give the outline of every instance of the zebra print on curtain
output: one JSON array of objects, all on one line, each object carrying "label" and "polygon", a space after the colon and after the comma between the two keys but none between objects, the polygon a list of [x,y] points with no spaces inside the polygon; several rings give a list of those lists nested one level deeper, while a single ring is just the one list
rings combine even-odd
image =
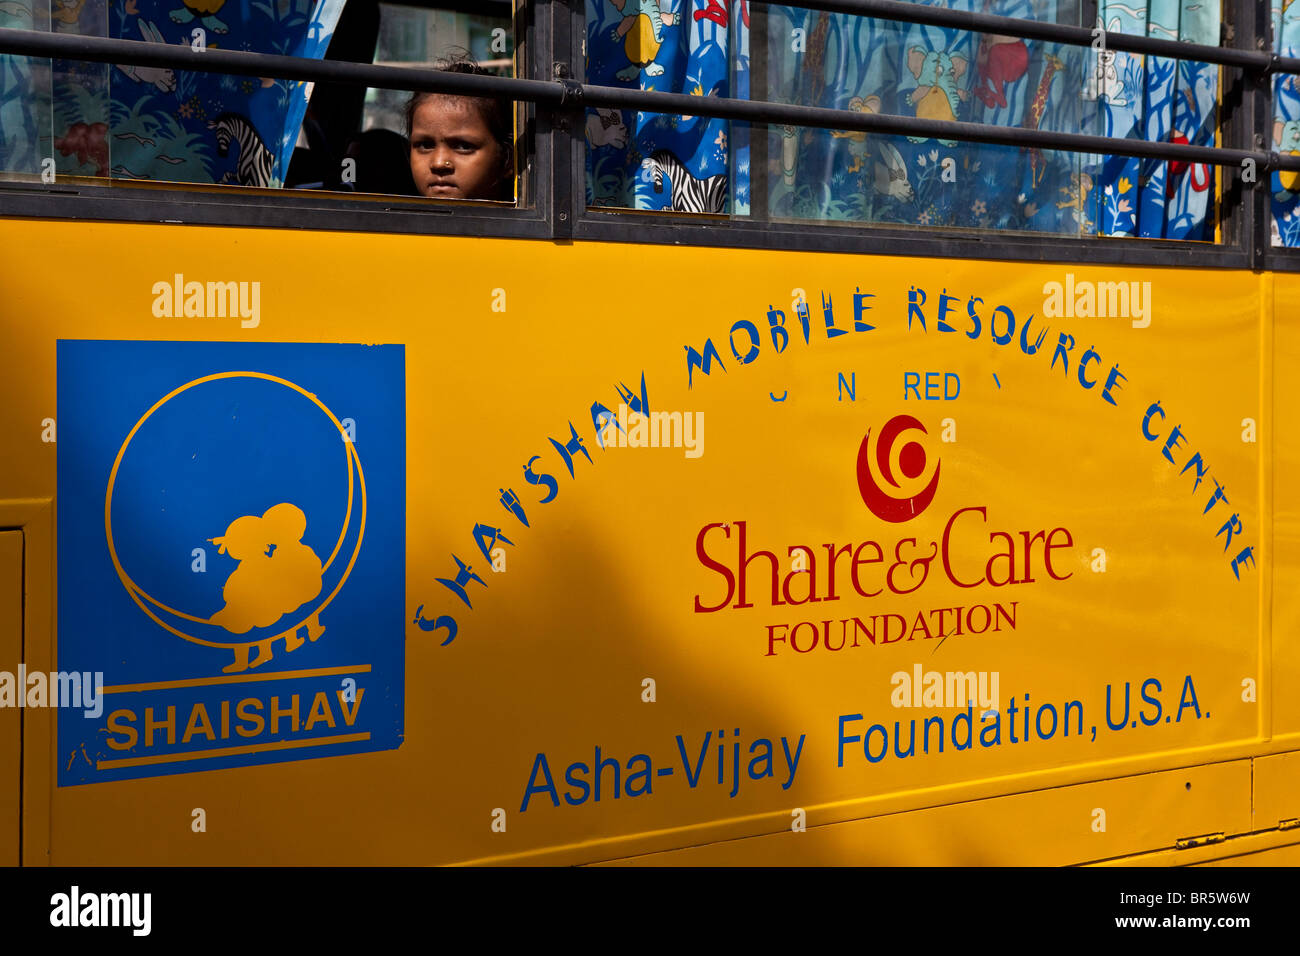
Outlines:
[{"label": "zebra print on curtain", "polygon": [[[149,67],[108,66],[55,61],[53,85],[53,153],[58,171],[65,174],[179,182],[278,187],[282,184],[307,104],[307,85],[301,82],[189,72]],[[59,4],[55,27],[62,32],[193,46],[201,41],[208,47],[318,58],[323,57],[345,0],[114,0],[72,0]]]},{"label": "zebra print on curtain", "polygon": [[[730,212],[729,196],[733,194],[737,213],[748,209],[748,149],[743,127],[724,120],[597,108],[587,112],[587,202],[593,206],[714,213]],[[591,84],[708,96],[747,94],[749,0],[587,0],[587,81]]]}]

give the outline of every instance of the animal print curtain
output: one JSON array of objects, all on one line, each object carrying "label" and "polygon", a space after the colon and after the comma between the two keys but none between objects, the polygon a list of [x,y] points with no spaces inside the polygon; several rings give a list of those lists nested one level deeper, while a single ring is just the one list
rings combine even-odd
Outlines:
[{"label": "animal print curtain", "polygon": [[[587,119],[587,202],[592,206],[712,213],[734,212],[747,212],[748,153],[746,132],[741,124],[695,116],[663,115],[604,109],[590,110]],[[587,83],[704,96],[748,96],[748,0],[587,0]]]},{"label": "animal print curtain", "polygon": [[[26,89],[14,96],[38,108],[0,114],[0,169],[39,173],[44,159],[52,159],[56,174],[273,187],[281,185],[303,120],[310,85],[275,79],[176,71],[165,69],[0,56],[0,80],[5,98],[23,82]],[[113,0],[45,0],[45,26],[58,32],[317,58],[323,57],[345,0]],[[41,18],[30,11],[37,0],[0,0],[0,25],[40,28]]]},{"label": "animal print curtain", "polygon": [[[1217,66],[1114,51],[1099,51],[1089,64],[1088,95],[1101,104],[1106,135],[1206,146],[1215,145],[1219,72]],[[1215,216],[1210,198],[1215,192],[1216,169],[1211,165],[1106,157],[1094,171],[1100,191],[1099,232],[1105,235],[1157,238],[1214,240]],[[1214,0],[1148,0],[1147,4],[1130,0],[1099,0],[1099,24],[1109,31],[1212,45],[1220,43],[1220,4]]]},{"label": "animal print curtain", "polygon": [[[1300,247],[1300,172],[1274,172],[1270,178],[1272,197],[1272,245],[1277,246]],[[1272,148],[1280,153],[1300,156],[1300,89],[1295,76],[1275,75],[1273,79],[1274,119],[1272,134]],[[1275,52],[1290,57],[1300,56],[1300,6],[1292,0],[1272,0],[1272,21]]]},{"label": "animal print curtain", "polygon": [[[32,177],[40,176],[42,156],[49,156],[48,137],[51,124],[50,81],[50,60],[32,57],[0,55],[0,173],[20,174]],[[0,27],[49,32],[51,19],[49,3],[37,4],[15,0],[0,0]]]},{"label": "animal print curtain", "polygon": [[[1080,97],[1083,51],[1075,47],[1027,42],[1016,38],[773,6],[766,17],[768,100],[858,111],[1074,132],[1095,132],[1096,110]],[[786,127],[769,131],[768,213],[775,217],[1080,233],[1091,231],[1094,219],[1091,185],[1080,158],[1072,154],[919,138]],[[947,7],[1029,19],[1078,22],[1070,0],[953,0]]]},{"label": "animal print curtain", "polygon": [[[732,3],[729,10],[716,0],[588,0],[588,80],[593,83],[712,95],[732,95],[785,103],[1088,134],[1108,134],[1204,145],[1215,143],[1218,70],[1212,66],[989,35],[768,4]],[[763,163],[752,183],[747,125],[597,109],[588,116],[588,201],[596,206],[721,211],[724,176],[733,214],[777,218],[858,221],[1090,235],[1214,239],[1214,167],[852,132],[778,127],[756,128]],[[1098,0],[1099,21],[1109,29],[1217,45],[1220,13],[1215,0]],[[917,0],[928,5],[1079,25],[1080,0]],[[1294,90],[1296,130],[1300,132],[1300,94]],[[730,75],[719,61],[724,52],[732,58]]]}]

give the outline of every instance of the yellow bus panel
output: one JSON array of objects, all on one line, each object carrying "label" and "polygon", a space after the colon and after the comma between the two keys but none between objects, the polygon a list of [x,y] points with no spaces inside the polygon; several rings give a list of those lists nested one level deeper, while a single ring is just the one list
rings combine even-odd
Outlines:
[{"label": "yellow bus panel", "polygon": [[656,246],[3,220],[0,319],[7,348],[0,388],[11,438],[0,474],[0,503],[55,501],[57,592],[28,612],[27,662],[49,671],[45,707],[80,674],[83,694],[28,726],[26,862],[61,864],[348,864],[648,861],[647,853],[682,862],[1079,863],[1154,851],[1209,833],[1241,834],[1277,826],[1252,815],[1251,759],[1300,750],[1300,501],[1294,313],[1300,282],[1285,275]]}]

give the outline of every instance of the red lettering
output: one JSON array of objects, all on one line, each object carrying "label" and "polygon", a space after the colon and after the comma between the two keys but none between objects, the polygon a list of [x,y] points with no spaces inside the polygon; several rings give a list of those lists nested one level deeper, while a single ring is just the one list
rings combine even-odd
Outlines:
[{"label": "red lettering", "polygon": [[[767,625],[769,650],[765,656],[775,656],[774,641],[778,639],[774,637],[774,629],[780,627],[789,630],[789,625],[778,624],[776,625]],[[787,639],[783,635],[779,640],[783,642]]]},{"label": "red lettering", "polygon": [[[1050,576],[1055,580],[1065,580],[1072,576],[1073,572],[1069,572],[1063,576],[1058,576],[1054,571],[1052,561],[1052,549],[1059,547],[1070,547],[1074,544],[1069,530],[1059,526],[1046,535],[1044,551],[1046,568]],[[1053,540],[1059,531],[1065,534],[1065,541],[1060,544],[1053,544]]]},{"label": "red lettering", "polygon": [[[989,537],[991,543],[997,538],[1003,539],[1006,543],[1006,550],[1002,552],[997,552],[990,557],[986,566],[986,580],[994,587],[1002,587],[1010,584],[1019,583],[1016,577],[1014,557],[1014,542],[1010,535],[1001,531],[994,531]],[[1002,580],[997,580],[994,575],[994,562],[1001,558],[1005,559],[1007,566],[1007,577]]]},{"label": "red lettering", "polygon": [[779,564],[777,557],[770,551],[760,550],[751,555],[746,554],[746,522],[739,520],[736,524],[739,530],[738,542],[739,556],[739,589],[738,602],[735,606],[736,610],[752,607],[752,603],[746,603],[747,572],[751,562],[761,556],[767,558],[771,565],[771,604],[776,607],[785,603],[780,599]]},{"label": "red lettering", "polygon": [[828,589],[825,600],[830,601],[838,600],[835,589],[835,570],[838,557],[853,550],[853,546],[849,543],[836,551],[834,543],[822,545],[828,551]]},{"label": "red lettering", "polygon": [[[895,563],[891,565],[886,575],[886,583],[890,590],[898,594],[908,594],[920,588],[924,583],[928,575],[929,565],[938,552],[937,546],[935,546],[935,552],[925,558],[919,558],[906,562],[900,556],[901,549],[904,544],[910,544],[915,548],[917,541],[913,538],[899,540],[895,548]],[[915,575],[915,568],[919,563],[922,567],[921,577],[912,588],[902,589],[896,588],[893,579],[894,571],[906,563],[909,575]]]},{"label": "red lettering", "polygon": [[1045,532],[1041,531],[1036,533],[1031,537],[1028,531],[1020,532],[1024,542],[1025,574],[1024,583],[1033,583],[1034,579],[1032,576],[1032,542],[1045,538]]},{"label": "red lettering", "polygon": [[[882,593],[883,588],[872,592],[867,592],[863,590],[858,577],[858,568],[861,563],[877,563],[883,561],[883,551],[876,542],[867,541],[860,544],[854,553],[851,568],[851,577],[854,588],[861,597],[875,597]],[[868,546],[874,547],[877,555],[871,559],[864,559],[860,558],[861,551]]]},{"label": "red lettering", "polygon": [[946,525],[943,533],[941,550],[944,570],[951,582],[962,588],[974,588],[983,581],[968,583],[958,579],[950,562],[949,542],[952,528],[958,517],[968,511],[978,512],[987,522],[987,513],[985,508],[972,506],[958,510],[951,516]]},{"label": "red lettering", "polygon": [[724,565],[711,559],[704,550],[704,539],[708,531],[717,528],[723,527],[725,536],[729,537],[729,528],[725,528],[722,523],[713,523],[703,527],[697,535],[696,544],[696,552],[698,560],[706,567],[722,575],[727,584],[727,593],[723,600],[717,606],[709,607],[702,605],[699,595],[695,596],[694,609],[696,613],[708,613],[718,611],[725,607],[731,599],[735,589],[735,580],[729,569]]},{"label": "red lettering", "polygon": [[[901,639],[907,628],[906,621],[901,615],[890,613],[883,616],[884,624],[884,632],[879,642],[885,644],[897,642]],[[899,623],[899,633],[891,640],[889,636],[890,630],[889,624],[895,620]]]},{"label": "red lettering", "polygon": [[[787,574],[782,585],[782,592],[787,603],[794,605],[819,602],[821,599],[816,596],[816,567],[814,553],[809,547],[797,545],[787,549],[789,555],[792,559],[797,551],[805,552],[807,563],[807,569],[800,571],[792,571]],[[807,578],[807,597],[802,600],[797,600],[792,596],[790,587],[792,579]]]},{"label": "red lettering", "polygon": [[[819,636],[815,623],[803,621],[796,624],[791,632],[790,639],[790,644],[797,653],[808,653],[815,649],[819,640]],[[797,641],[797,636],[800,629],[805,626],[809,627],[813,631],[812,644],[805,650],[800,648]]]}]

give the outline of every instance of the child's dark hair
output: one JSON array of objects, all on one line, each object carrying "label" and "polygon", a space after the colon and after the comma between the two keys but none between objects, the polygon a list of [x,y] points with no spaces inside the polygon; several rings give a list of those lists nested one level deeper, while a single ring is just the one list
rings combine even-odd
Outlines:
[{"label": "child's dark hair", "polygon": [[[412,94],[405,107],[405,132],[409,140],[416,110],[423,103],[435,98],[451,98],[467,100],[479,112],[493,137],[501,147],[507,161],[513,169],[513,102],[507,98],[417,91]],[[448,72],[488,76],[493,74],[479,65],[465,52],[458,52],[447,58],[436,62],[433,68]]]}]

